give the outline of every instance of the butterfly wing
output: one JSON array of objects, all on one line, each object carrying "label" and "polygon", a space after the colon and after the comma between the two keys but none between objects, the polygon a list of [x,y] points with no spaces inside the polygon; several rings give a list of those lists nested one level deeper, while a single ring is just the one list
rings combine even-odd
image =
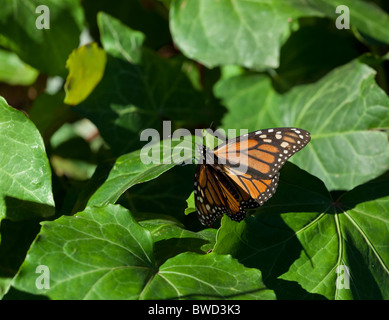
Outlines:
[{"label": "butterfly wing", "polygon": [[[197,167],[195,177],[195,188],[194,192],[196,208],[200,222],[205,225],[212,225],[215,220],[220,216],[224,214],[228,215],[232,220],[239,221],[243,220],[246,214],[246,212],[241,204],[242,194],[225,174],[208,165],[200,164]],[[243,194],[247,197],[246,193]]]},{"label": "butterfly wing", "polygon": [[195,177],[195,204],[201,224],[210,225],[222,214],[228,215],[231,219],[239,222],[245,218],[246,214],[245,209],[258,207],[268,200],[275,192],[278,182],[280,168],[294,153],[302,149],[310,140],[309,132],[296,128],[272,128],[253,132],[228,141],[218,146],[212,151],[204,149],[202,152],[205,159],[216,159],[215,163],[197,165]]},{"label": "butterfly wing", "polygon": [[310,135],[307,131],[297,128],[273,128],[252,132],[246,135],[230,140],[212,150],[217,158],[217,162],[214,166],[217,170],[225,173],[237,186],[243,190],[260,205],[269,199],[275,192],[278,182],[279,171],[283,164],[296,152],[302,149],[310,140]]},{"label": "butterfly wing", "polygon": [[[262,205],[272,197],[275,192],[278,185],[279,176],[279,172],[274,175],[271,179],[261,179],[257,177],[254,177],[249,174],[238,171],[229,168],[225,170],[228,174],[228,175],[238,188],[242,190],[241,194],[245,194],[241,201],[241,206],[244,208],[254,208]],[[257,206],[252,205],[256,202]]]}]

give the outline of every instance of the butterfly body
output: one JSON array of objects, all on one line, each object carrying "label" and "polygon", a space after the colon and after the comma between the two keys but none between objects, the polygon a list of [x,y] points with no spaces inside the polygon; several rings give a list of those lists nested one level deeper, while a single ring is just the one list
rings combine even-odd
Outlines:
[{"label": "butterfly body", "polygon": [[212,150],[203,146],[200,152],[202,161],[196,168],[194,188],[195,204],[200,222],[205,225],[211,225],[218,217],[225,214],[238,223],[246,217],[246,209],[252,209],[264,204],[275,192],[278,184],[279,171],[283,164],[296,152],[302,149],[310,140],[310,135],[307,131],[297,128],[273,128],[271,129],[260,130],[229,140]]}]

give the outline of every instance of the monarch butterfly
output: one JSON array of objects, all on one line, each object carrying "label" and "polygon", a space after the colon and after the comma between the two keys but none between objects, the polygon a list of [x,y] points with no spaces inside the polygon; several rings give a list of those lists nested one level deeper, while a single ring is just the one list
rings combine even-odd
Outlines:
[{"label": "monarch butterfly", "polygon": [[279,170],[292,155],[307,145],[310,140],[310,133],[302,129],[296,128],[271,128],[273,129],[258,130],[236,138],[228,140],[212,150],[202,146],[200,152],[202,162],[197,165],[195,176],[194,189],[195,205],[200,222],[204,225],[211,225],[220,216],[225,214],[233,220],[239,222],[245,218],[246,214],[245,209],[254,208],[264,204],[275,193],[279,177]]}]

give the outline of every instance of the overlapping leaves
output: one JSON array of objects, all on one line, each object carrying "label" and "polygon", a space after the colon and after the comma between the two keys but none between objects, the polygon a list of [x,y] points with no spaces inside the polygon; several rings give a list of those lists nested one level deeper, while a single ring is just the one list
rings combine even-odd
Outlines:
[{"label": "overlapping leaves", "polygon": [[254,69],[278,68],[279,64],[279,57],[280,49],[293,30],[298,28],[297,19],[303,17],[327,17],[333,19],[337,19],[336,8],[341,5],[345,6],[349,9],[351,24],[356,29],[380,41],[387,43],[389,38],[388,29],[384,26],[389,24],[389,16],[383,11],[366,1],[341,1],[337,0],[305,1],[272,0],[265,2],[261,0],[245,1],[215,1],[201,0],[197,1],[177,0],[172,3],[170,18],[171,29],[175,42],[186,55],[197,60],[210,67],[228,64],[235,64]]},{"label": "overlapping leaves", "polygon": [[[133,30],[106,14],[100,13],[98,19],[103,45],[108,54],[107,64],[104,77],[86,101],[77,106],[76,110],[94,122],[99,129],[103,137],[118,155],[140,147],[139,136],[142,130],[150,127],[159,130],[162,136],[162,120],[172,120],[174,131],[176,122],[185,128],[190,128],[199,121],[209,123],[220,116],[224,109],[214,104],[210,104],[205,93],[196,89],[185,71],[183,60],[177,59],[164,59],[147,48],[142,47],[144,36],[139,32]],[[195,114],[191,110],[196,110]]]},{"label": "overlapping leaves", "polygon": [[[215,247],[215,253],[231,253],[247,266],[259,268],[263,273],[265,283],[276,291],[277,295],[284,298],[297,297],[303,298],[324,297],[328,299],[388,299],[389,257],[387,248],[389,219],[389,182],[387,177],[361,186],[340,196],[328,192],[322,182],[290,164],[281,170],[280,184],[276,194],[255,216],[247,218],[242,224],[236,224],[224,218]],[[349,277],[343,275],[346,267]]]},{"label": "overlapping leaves", "polygon": [[242,75],[219,82],[215,90],[216,95],[223,99],[229,110],[229,114],[223,120],[224,127],[237,126],[236,116],[242,113],[242,105],[244,109],[240,127],[253,131],[259,128],[291,126],[300,127],[309,131],[312,136],[312,140],[307,147],[292,157],[291,161],[323,180],[330,190],[348,190],[377,176],[389,169],[389,147],[386,133],[379,130],[389,127],[389,99],[383,90],[377,86],[374,79],[375,71],[357,59],[345,65],[336,69],[316,83],[297,87],[283,95],[278,94],[273,88],[269,79],[262,75]]},{"label": "overlapping leaves", "polygon": [[0,98],[0,138],[1,142],[0,147],[0,221],[4,218],[16,220],[30,219],[34,217],[47,217],[54,214],[54,203],[51,184],[51,171],[42,138],[33,123],[21,112],[10,107],[3,98]]},{"label": "overlapping leaves", "polygon": [[[389,127],[388,96],[376,85],[375,72],[359,59],[347,62],[357,55],[355,34],[360,41],[388,42],[388,15],[367,1],[328,0],[316,1],[198,1],[174,0],[162,1],[170,6],[170,23],[173,39],[184,55],[207,66],[234,64],[256,70],[270,70],[270,74],[240,71],[241,75],[229,78],[224,72],[214,91],[229,112],[221,119],[224,110],[211,96],[212,87],[206,78],[207,68],[201,76],[194,63],[180,56],[166,59],[144,46],[145,35],[126,26],[118,20],[102,13],[97,16],[101,43],[108,56],[107,66],[102,80],[84,102],[76,107],[77,112],[93,121],[118,158],[112,168],[101,163],[73,209],[74,216],[63,216],[53,222],[44,222],[12,284],[14,289],[55,299],[240,299],[306,298],[347,299],[389,299],[389,258],[387,249],[389,225],[389,185],[387,175],[372,181],[389,169],[389,149],[386,131]],[[311,132],[313,141],[290,160],[311,174],[287,163],[282,170],[279,187],[274,197],[243,222],[237,223],[224,217],[217,235],[215,229],[199,230],[199,225],[182,223],[196,216],[185,216],[182,203],[192,190],[193,168],[173,168],[178,162],[143,163],[139,133],[146,128],[162,129],[162,120],[173,120],[173,128],[208,126],[221,120],[223,128],[245,128],[251,131],[262,128],[282,126],[299,126]],[[27,117],[0,101],[1,168],[0,217],[20,221],[34,216],[46,217],[53,213],[50,171],[44,146],[39,133]],[[64,75],[64,59],[77,44],[82,17],[79,4],[70,0],[61,5],[49,1],[56,27],[47,32],[31,28],[35,17],[30,7],[5,5],[0,15],[0,25],[11,26],[2,33],[1,44],[13,50],[25,61],[44,73]],[[26,222],[3,221],[1,231],[8,242],[0,249],[2,259],[17,246],[18,258],[6,264],[12,270],[1,281],[0,294],[5,293],[38,228],[36,224],[28,229]],[[321,48],[327,46],[321,35],[332,43],[335,34],[334,44],[347,53],[337,60],[327,59],[327,50],[319,58],[312,49],[312,35],[316,36]],[[339,4],[350,7],[352,31],[327,30],[336,18],[335,9]],[[36,270],[38,265],[48,267],[50,289],[40,287]],[[26,241],[12,240],[14,229],[28,236]],[[31,119],[37,123],[43,120],[39,112],[33,109]],[[167,150],[167,161],[174,153],[174,142]],[[317,24],[318,19],[297,20],[303,17],[327,17]],[[176,152],[194,149],[191,143]],[[285,51],[291,60],[279,58]],[[16,24],[8,23],[12,16],[16,17]],[[37,53],[43,49],[50,59]],[[116,203],[127,204],[131,212]],[[305,58],[308,54],[312,59],[308,65]],[[170,138],[170,131],[160,137]],[[299,82],[311,84],[296,87]]]},{"label": "overlapping leaves", "polygon": [[[2,36],[0,40],[1,45],[15,52],[27,63],[39,70],[47,74],[65,76],[66,72],[65,63],[68,56],[74,48],[78,46],[80,35],[84,21],[83,12],[78,1],[74,0],[62,1],[48,0],[43,3],[41,1],[33,0],[26,2],[22,0],[16,0],[14,1],[3,1],[0,13],[0,27]],[[43,17],[49,29],[39,29],[36,25]],[[44,4],[45,8],[43,12],[37,7]]]},{"label": "overlapping leaves", "polygon": [[[263,286],[260,271],[246,268],[227,255],[201,255],[193,253],[182,253],[168,260],[160,266],[155,263],[153,248],[153,239],[150,233],[139,225],[127,210],[117,205],[109,205],[101,208],[89,208],[72,217],[63,217],[54,222],[45,222],[39,236],[30,250],[14,284],[17,289],[37,294],[42,294],[54,299],[176,299],[217,298],[274,299],[274,293]],[[35,272],[37,265],[45,265],[50,271],[50,289],[43,288],[36,284],[37,275]]]}]

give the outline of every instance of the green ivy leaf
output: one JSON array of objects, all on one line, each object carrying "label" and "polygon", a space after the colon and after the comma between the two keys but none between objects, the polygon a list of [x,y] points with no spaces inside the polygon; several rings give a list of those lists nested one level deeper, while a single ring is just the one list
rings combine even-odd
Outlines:
[{"label": "green ivy leaf", "polygon": [[280,107],[282,96],[274,90],[270,79],[264,75],[260,74],[246,74],[220,80],[215,86],[214,90],[216,96],[222,99],[223,103],[229,111],[223,119],[222,128],[227,131],[230,128],[247,128],[249,132],[264,128],[277,127],[281,126],[281,121],[282,117]]},{"label": "green ivy leaf", "polygon": [[170,169],[154,180],[132,186],[130,190],[124,196],[119,199],[119,202],[127,207],[134,213],[136,218],[147,219],[157,217],[166,219],[170,218],[183,222],[184,218],[183,211],[186,205],[185,199],[193,190],[194,166],[190,164],[183,166],[179,165]]},{"label": "green ivy leaf", "polygon": [[342,1],[336,0],[304,1],[272,0],[264,2],[260,0],[246,1],[216,1],[200,0],[196,1],[176,0],[170,6],[170,22],[172,34],[175,42],[186,55],[210,67],[229,64],[236,64],[253,69],[277,68],[279,64],[279,58],[280,48],[293,30],[297,28],[297,19],[303,17],[327,17],[335,19],[340,15],[335,13],[338,5],[347,5],[350,10],[350,24],[371,37],[387,43],[389,38],[388,29],[383,26],[388,25],[389,17],[386,13],[372,4],[361,1]]},{"label": "green ivy leaf", "polygon": [[2,141],[0,145],[0,220],[6,218],[16,220],[30,219],[34,217],[47,217],[54,214],[54,203],[51,185],[51,171],[42,138],[33,123],[23,113],[8,106],[5,100],[0,97],[0,140]]},{"label": "green ivy leaf", "polygon": [[[36,294],[46,295],[53,299],[136,299],[145,284],[156,270],[156,266],[153,259],[153,249],[151,235],[136,223],[129,212],[119,206],[109,206],[102,208],[88,208],[83,212],[71,217],[64,216],[53,222],[45,222],[42,226],[42,230],[29,252],[15,281],[14,285],[17,289]],[[36,268],[40,265],[48,266],[50,273],[50,289],[44,289],[36,286],[37,273]]]},{"label": "green ivy leaf", "polygon": [[[389,169],[389,146],[386,133],[377,130],[389,127],[389,99],[383,90],[377,86],[374,79],[375,71],[357,59],[343,66],[336,69],[315,83],[296,87],[284,95],[276,93],[267,77],[260,75],[244,75],[226,79],[219,82],[215,89],[216,95],[221,98],[230,111],[223,121],[223,128],[246,128],[250,131],[272,127],[296,126],[305,129],[311,133],[312,140],[304,149],[292,157],[291,161],[323,180],[329,190],[351,189],[358,185],[378,176]],[[245,114],[240,118],[237,114]]]},{"label": "green ivy leaf", "polygon": [[140,225],[149,230],[153,238],[154,242],[172,239],[173,238],[177,238],[181,239],[190,238],[205,239],[201,234],[185,229],[181,223],[170,220],[158,219],[152,219],[150,220],[144,220],[140,222]]},{"label": "green ivy leaf", "polygon": [[106,180],[97,190],[90,199],[88,203],[89,206],[101,206],[110,203],[115,203],[125,191],[136,184],[148,181],[154,179],[163,173],[175,166],[182,152],[187,153],[187,158],[184,157],[180,158],[184,161],[192,158],[193,154],[192,149],[192,136],[188,136],[182,141],[172,141],[168,139],[154,145],[156,147],[152,153],[147,146],[141,149],[119,157],[116,161]]},{"label": "green ivy leaf", "polygon": [[348,7],[350,15],[350,27],[354,28],[374,39],[376,39],[387,44],[389,43],[389,31],[386,27],[389,23],[389,15],[373,3],[359,0],[358,1],[348,0],[324,0],[316,1],[312,0],[308,3],[322,12],[328,17],[335,19],[339,17],[341,13],[336,13],[336,8],[342,5]]},{"label": "green ivy leaf", "polygon": [[248,68],[259,69],[278,66],[279,54],[279,48],[292,31],[292,21],[306,14],[321,16],[320,12],[315,10],[308,6],[299,6],[300,10],[296,10],[290,1],[269,1],[265,3],[259,0],[249,1],[213,1],[201,0],[197,1],[177,0],[172,3],[170,10],[170,22],[172,34],[175,42],[188,57],[199,61],[209,67],[228,64],[237,64]]},{"label": "green ivy leaf", "polygon": [[329,190],[349,190],[356,186],[380,175],[389,169],[389,146],[386,133],[378,130],[384,128],[389,128],[389,99],[383,90],[377,86],[374,79],[376,71],[355,59],[346,65],[336,69],[315,84],[298,87],[292,90],[284,97],[281,109],[283,115],[282,122],[296,125],[306,129],[312,134],[312,141],[302,153],[297,153],[292,161],[324,181]]},{"label": "green ivy leaf", "polygon": [[4,46],[11,49],[24,61],[33,67],[47,74],[65,76],[66,74],[65,63],[69,54],[79,43],[79,39],[84,20],[83,13],[79,1],[75,0],[62,1],[50,0],[45,1],[44,4],[50,12],[46,11],[45,22],[49,24],[50,29],[38,29],[36,26],[36,20],[43,14],[40,11],[36,14],[36,9],[43,4],[40,0],[32,0],[28,1],[28,5],[22,0],[15,1],[4,1],[0,13],[0,26],[2,37],[0,37],[0,43]]},{"label": "green ivy leaf", "polygon": [[216,238],[216,229],[205,229],[198,232],[194,232],[186,229],[184,225],[176,221],[160,219],[141,220],[140,225],[150,231],[153,238],[155,248],[154,252],[156,261],[160,264],[180,253],[186,252],[207,253],[214,246]]},{"label": "green ivy leaf", "polygon": [[16,54],[12,52],[8,52],[4,50],[0,50],[0,81],[13,85],[29,85],[33,84],[36,80],[39,74],[37,70],[26,64],[22,61],[20,59]]},{"label": "green ivy leaf", "polygon": [[[154,258],[152,235],[138,224],[127,210],[117,205],[109,205],[101,208],[88,208],[72,217],[64,216],[52,222],[43,223],[41,232],[33,244],[13,284],[16,289],[35,294],[45,295],[52,299],[164,299],[177,298],[181,299],[206,298],[221,298],[274,299],[274,293],[262,285],[260,270],[246,268],[228,255],[200,255],[192,253],[184,253],[169,259],[161,265],[157,265]],[[46,266],[50,272],[49,281],[50,288],[40,288],[42,281],[36,271],[37,266]]]},{"label": "green ivy leaf", "polygon": [[354,59],[358,58],[361,54],[358,48],[360,44],[351,32],[340,31],[334,24],[333,20],[325,19],[307,19],[301,21],[299,30],[293,33],[281,48],[280,55],[280,66],[275,71],[273,82],[274,87],[281,92],[289,90],[294,86],[313,82],[318,80],[335,68],[345,64]]},{"label": "green ivy leaf", "polygon": [[110,203],[115,203],[124,192],[132,186],[138,183],[149,181],[157,177],[166,171],[172,168],[176,164],[151,164],[147,165],[142,163],[139,158],[140,156],[140,151],[134,151],[134,152],[124,155],[118,158],[107,179],[99,188],[89,200],[88,205],[92,206],[101,206]]},{"label": "green ivy leaf", "polygon": [[98,47],[96,43],[92,43],[73,50],[66,63],[66,66],[69,70],[69,74],[67,78],[65,86],[66,96],[64,101],[66,104],[75,105],[86,99],[86,98],[95,87],[101,79],[103,75],[106,62],[106,55],[105,51]]},{"label": "green ivy leaf", "polygon": [[[129,62],[134,63],[138,63],[141,61],[142,53],[142,46],[145,40],[145,35],[141,32],[137,31],[125,26],[118,20],[114,19],[110,16],[102,12],[99,12],[97,18],[99,27],[101,34],[101,41],[106,51],[110,53],[113,57],[120,58],[125,58]],[[116,31],[120,30],[120,32]]]},{"label": "green ivy leaf", "polygon": [[[277,192],[265,205],[258,210],[258,214],[248,218],[241,224],[234,223],[228,219],[223,219],[214,252],[221,254],[228,252],[233,254],[241,262],[249,267],[255,267],[262,270],[266,285],[275,290],[279,297],[292,298],[324,297],[328,299],[387,299],[389,295],[389,257],[387,249],[389,221],[389,179],[385,179],[363,185],[340,196],[331,195],[320,181],[288,163],[281,171],[280,182]],[[343,283],[347,287],[337,286],[337,279],[345,265],[349,269],[350,275],[349,282]]]},{"label": "green ivy leaf", "polygon": [[[191,128],[200,122],[204,122],[208,125],[212,122],[218,120],[224,108],[218,108],[216,103],[207,98],[206,93],[195,88],[184,70],[184,60],[180,58],[164,59],[150,50],[141,46],[143,37],[138,31],[134,31],[108,15],[99,13],[99,24],[102,34],[102,42],[108,55],[106,69],[102,80],[89,97],[82,103],[76,106],[75,110],[95,123],[104,139],[111,147],[116,154],[120,155],[141,147],[139,136],[144,129],[153,128],[157,129],[162,135],[163,131],[162,120],[170,120],[172,124],[172,131],[179,127]],[[192,110],[197,110],[194,114]]]},{"label": "green ivy leaf", "polygon": [[263,286],[261,276],[259,270],[245,268],[229,255],[224,256],[215,254],[203,255],[199,255],[192,253],[183,253],[171,259],[162,265],[150,284],[143,292],[141,296],[142,299],[175,299],[179,298],[188,299],[253,299],[266,300],[275,299],[274,293]]},{"label": "green ivy leaf", "polygon": [[192,192],[188,198],[187,197],[186,203],[187,201],[187,206],[185,210],[185,215],[187,215],[191,213],[196,211],[194,195],[194,194],[193,190]]}]

